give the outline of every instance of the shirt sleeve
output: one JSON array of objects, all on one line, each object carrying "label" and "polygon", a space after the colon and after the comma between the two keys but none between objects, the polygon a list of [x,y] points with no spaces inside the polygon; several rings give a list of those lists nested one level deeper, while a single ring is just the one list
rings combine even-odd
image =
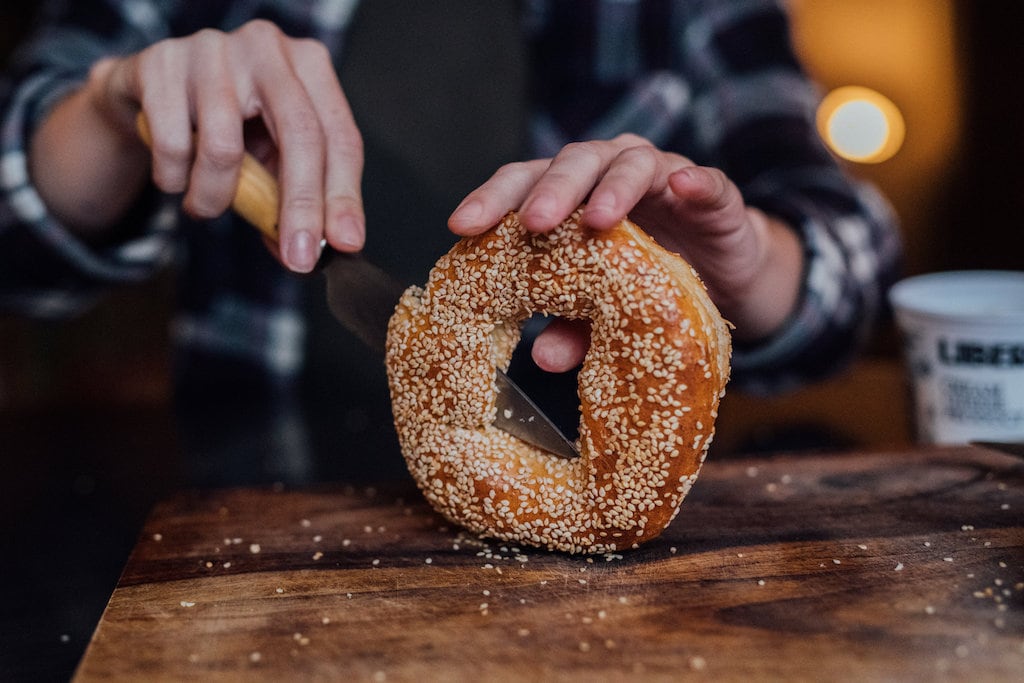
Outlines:
[{"label": "shirt sleeve", "polygon": [[47,209],[32,182],[28,161],[28,145],[35,128],[56,103],[82,85],[92,64],[104,55],[132,53],[168,34],[165,14],[160,3],[135,0],[129,3],[94,1],[49,4],[40,13],[37,30],[20,46],[0,81],[0,309],[41,318],[69,316],[89,306],[107,286],[144,280],[169,260],[176,211],[169,202],[164,210],[156,193],[146,192],[114,233],[117,237],[103,244],[87,244],[62,225]]},{"label": "shirt sleeve", "polygon": [[785,325],[770,338],[734,346],[733,371],[736,383],[757,394],[775,392],[829,376],[847,365],[863,347],[883,313],[885,292],[900,272],[901,250],[897,221],[888,203],[872,185],[857,180],[841,168],[824,146],[816,130],[815,113],[821,95],[801,67],[791,45],[787,15],[777,1],[749,0],[731,3],[679,3],[687,8],[685,36],[678,49],[683,69],[692,84],[692,150],[704,163],[720,167],[737,183],[747,203],[781,219],[795,230],[803,246],[805,267],[798,306]]},{"label": "shirt sleeve", "polygon": [[[798,308],[773,337],[734,346],[732,383],[756,393],[773,393],[831,375],[846,365],[863,346],[881,315],[885,292],[899,270],[901,248],[895,216],[878,190],[847,175],[819,140],[814,121],[820,94],[799,63],[790,42],[788,16],[776,0],[676,0],[656,3],[551,3],[534,18],[535,61],[548,64],[534,92],[537,110],[530,127],[535,151],[549,157],[570,140],[607,138],[626,131],[643,136],[662,149],[678,152],[699,164],[720,168],[738,185],[747,203],[785,221],[798,234],[806,262]],[[586,20],[580,18],[584,6],[592,10]]]}]

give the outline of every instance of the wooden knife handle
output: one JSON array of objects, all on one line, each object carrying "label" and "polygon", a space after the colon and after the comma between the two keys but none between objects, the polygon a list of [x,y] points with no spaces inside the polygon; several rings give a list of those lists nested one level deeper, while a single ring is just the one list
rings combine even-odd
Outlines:
[{"label": "wooden knife handle", "polygon": [[[238,183],[232,203],[232,209],[266,236],[276,242],[279,238],[278,225],[280,191],[276,179],[258,160],[249,153],[245,153],[242,163]],[[136,124],[139,135],[148,147],[152,147],[152,139],[145,113],[140,112],[137,117]]]}]

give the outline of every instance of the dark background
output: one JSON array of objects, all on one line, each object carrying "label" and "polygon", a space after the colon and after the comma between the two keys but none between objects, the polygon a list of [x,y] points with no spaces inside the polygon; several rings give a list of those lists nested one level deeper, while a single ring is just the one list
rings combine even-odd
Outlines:
[{"label": "dark background", "polygon": [[935,238],[940,244],[947,245],[932,269],[961,268],[1024,268],[1024,128],[1024,102],[1019,85],[1024,69],[1024,55],[1020,49],[1020,29],[1024,24],[1024,4],[1007,0],[980,3],[964,0],[956,3],[963,44],[965,129],[963,139],[964,155],[957,160],[948,199],[940,215],[949,218],[938,223]]},{"label": "dark background", "polygon": [[[82,654],[144,518],[153,503],[188,481],[168,404],[167,322],[172,306],[173,285],[169,276],[147,285],[111,293],[110,299],[82,318],[62,323],[43,323],[0,316],[0,550],[5,590],[0,611],[0,680],[67,680]],[[962,124],[954,163],[923,183],[935,183],[934,204],[907,213],[928,218],[903,224],[912,244],[927,245],[910,257],[912,272],[962,268],[1024,268],[1021,221],[1024,210],[1024,101],[1019,92],[1024,52],[1019,49],[1024,10],[1022,2],[954,2]],[[875,417],[880,396],[890,400],[893,367],[898,367],[898,345],[890,324],[879,331],[864,362],[838,381],[774,403],[727,396],[719,429],[716,458],[738,451],[854,446],[872,447],[905,444],[907,431],[897,416],[885,427]],[[0,60],[4,59],[28,25],[33,3],[0,4]],[[820,404],[833,407],[821,424],[808,419]],[[113,410],[119,417],[119,431],[109,432],[107,420]],[[857,418],[866,414],[873,423],[865,427]],[[897,207],[903,198],[890,194]]]}]

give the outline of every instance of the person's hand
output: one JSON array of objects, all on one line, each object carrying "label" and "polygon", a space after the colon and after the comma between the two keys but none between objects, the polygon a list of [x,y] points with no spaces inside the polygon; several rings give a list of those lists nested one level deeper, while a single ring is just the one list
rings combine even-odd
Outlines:
[{"label": "person's hand", "polygon": [[152,179],[160,189],[171,194],[184,192],[183,207],[192,216],[208,219],[222,214],[230,205],[238,179],[243,153],[247,148],[279,177],[281,193],[279,257],[287,267],[300,272],[310,271],[318,260],[322,238],[339,251],[361,250],[366,234],[360,191],[363,160],[362,141],[325,47],[314,40],[289,38],[270,22],[255,20],[228,34],[208,28],[188,37],[161,41],[132,56],[102,60],[93,67],[88,87],[94,105],[122,134],[134,133],[135,117],[140,107],[147,117],[152,137]]},{"label": "person's hand", "polygon": [[[769,335],[783,323],[796,304],[802,272],[802,256],[798,240],[791,229],[754,208],[747,207],[736,185],[717,169],[697,166],[681,155],[662,151],[636,135],[622,135],[612,140],[575,143],[566,146],[554,158],[507,164],[465,198],[449,219],[449,228],[458,235],[479,234],[498,222],[509,209],[516,209],[526,230],[548,232],[564,220],[584,201],[583,222],[596,230],[609,229],[627,216],[643,227],[666,249],[679,253],[697,269],[724,317],[735,325],[737,338],[754,339]],[[580,362],[586,349],[585,330],[566,321],[554,320],[534,342],[533,357],[540,367],[550,371],[566,371]]]}]

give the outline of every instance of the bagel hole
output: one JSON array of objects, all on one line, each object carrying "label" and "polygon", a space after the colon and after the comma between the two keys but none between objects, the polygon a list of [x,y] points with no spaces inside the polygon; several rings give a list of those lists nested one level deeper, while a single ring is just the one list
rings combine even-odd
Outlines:
[{"label": "bagel hole", "polygon": [[531,356],[534,341],[539,333],[555,318],[538,314],[529,318],[523,326],[521,339],[513,353],[508,372],[509,377],[518,384],[567,439],[574,442],[579,436],[580,406],[578,391],[578,380],[579,366],[562,373],[547,372],[536,365]]}]

